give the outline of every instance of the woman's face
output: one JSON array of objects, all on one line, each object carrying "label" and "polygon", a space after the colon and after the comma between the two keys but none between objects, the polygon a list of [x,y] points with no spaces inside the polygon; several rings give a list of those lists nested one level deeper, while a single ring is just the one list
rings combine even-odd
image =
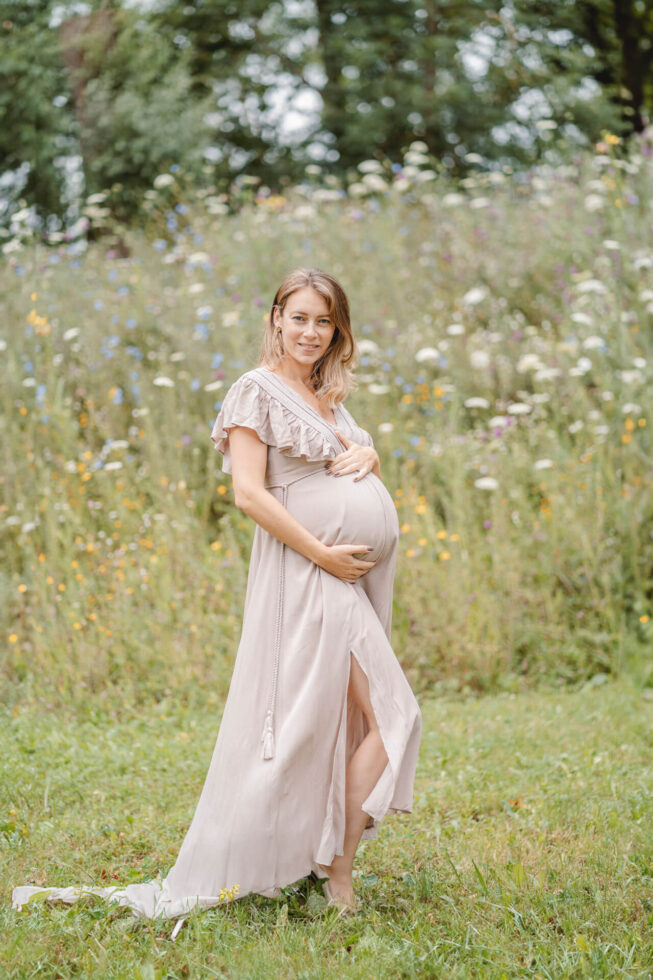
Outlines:
[{"label": "woman's face", "polygon": [[291,361],[305,368],[315,363],[328,349],[336,329],[325,298],[311,287],[304,287],[293,292],[287,300],[283,315],[277,307],[274,312],[275,329],[281,326],[285,362]]}]

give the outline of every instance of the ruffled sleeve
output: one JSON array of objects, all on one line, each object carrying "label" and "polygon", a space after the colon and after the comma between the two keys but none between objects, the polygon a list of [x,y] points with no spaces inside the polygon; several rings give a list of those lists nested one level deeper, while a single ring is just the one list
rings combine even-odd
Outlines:
[{"label": "ruffled sleeve", "polygon": [[228,432],[231,427],[242,426],[253,429],[264,443],[275,447],[286,455],[306,458],[313,461],[335,458],[339,451],[330,440],[317,428],[300,418],[285,405],[271,394],[249,374],[244,374],[234,382],[227,392],[212,429],[211,436],[215,449],[223,455],[222,471],[231,475],[232,471]]}]

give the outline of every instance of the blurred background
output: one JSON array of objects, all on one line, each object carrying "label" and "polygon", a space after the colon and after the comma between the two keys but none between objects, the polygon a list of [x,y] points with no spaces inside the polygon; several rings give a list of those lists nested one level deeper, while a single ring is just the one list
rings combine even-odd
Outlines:
[{"label": "blurred background", "polygon": [[239,177],[275,191],[309,177],[348,179],[363,160],[374,159],[399,166],[410,142],[421,140],[445,173],[459,177],[476,167],[521,169],[540,163],[555,164],[569,150],[594,144],[605,130],[624,138],[644,130],[653,104],[653,8],[642,0],[559,0],[555,3],[536,0],[451,0],[429,3],[407,0],[339,3],[335,0],[157,2],[153,0],[81,3],[43,0],[14,0],[0,4],[0,221],[4,237],[26,222],[52,234],[64,230],[84,214],[99,219],[98,211],[83,208],[89,197],[105,192],[104,209],[121,223],[138,219],[143,197],[159,174],[174,168],[180,181],[226,192]]}]

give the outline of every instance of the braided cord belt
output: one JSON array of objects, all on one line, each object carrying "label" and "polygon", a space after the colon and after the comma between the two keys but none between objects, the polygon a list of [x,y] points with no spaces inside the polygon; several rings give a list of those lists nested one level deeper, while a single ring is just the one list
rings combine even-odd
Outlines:
[{"label": "braided cord belt", "polygon": [[[284,604],[285,582],[285,553],[286,545],[280,541],[280,546],[278,598],[275,624],[272,683],[261,741],[263,742],[262,753],[262,759],[267,760],[273,758],[275,749],[274,734],[274,717],[276,705],[277,688],[279,668],[282,623]],[[286,507],[288,484],[282,484],[282,505]]]}]

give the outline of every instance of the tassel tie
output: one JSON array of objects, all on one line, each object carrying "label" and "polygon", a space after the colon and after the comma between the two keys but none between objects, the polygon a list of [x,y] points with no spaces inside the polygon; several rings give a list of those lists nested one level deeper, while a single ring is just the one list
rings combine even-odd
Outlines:
[{"label": "tassel tie", "polygon": [[[263,744],[261,756],[265,761],[273,758],[275,751],[274,728],[274,714],[275,710],[280,653],[281,634],[284,602],[285,574],[285,544],[280,541],[279,578],[278,597],[274,637],[273,668],[272,684],[270,693],[269,706],[266,713],[263,731],[261,738]],[[288,487],[285,483],[282,487],[282,505],[286,507],[287,491]]]}]

